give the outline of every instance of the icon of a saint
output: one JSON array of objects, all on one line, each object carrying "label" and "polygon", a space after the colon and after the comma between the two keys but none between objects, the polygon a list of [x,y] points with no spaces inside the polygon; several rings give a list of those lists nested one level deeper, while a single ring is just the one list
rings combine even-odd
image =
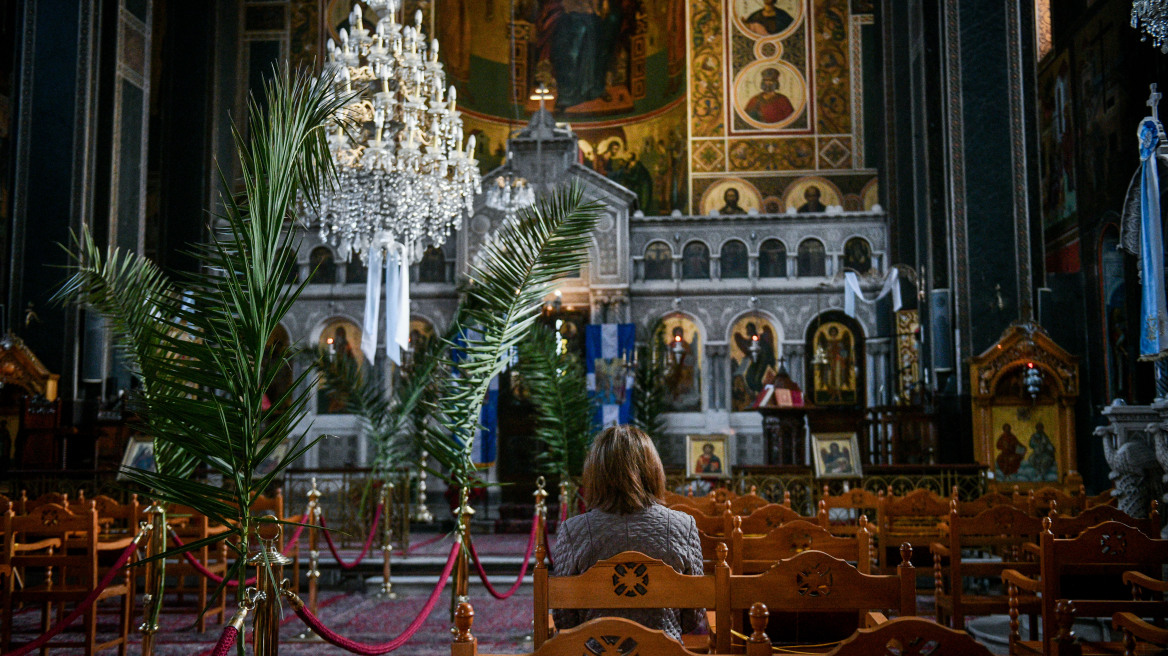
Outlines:
[{"label": "icon of a saint", "polygon": [[764,123],[779,123],[794,114],[794,108],[789,98],[780,91],[780,71],[775,68],[766,68],[761,72],[760,92],[750,98],[745,107],[745,112],[751,119]]},{"label": "icon of a saint", "polygon": [[695,473],[700,474],[722,474],[722,464],[719,457],[715,453],[715,448],[713,444],[709,443],[705,443],[702,447],[702,455],[697,458],[695,466]]},{"label": "icon of a saint", "polygon": [[777,0],[764,0],[764,6],[748,15],[744,21],[748,29],[755,34],[762,36],[774,35],[783,31],[794,22],[794,18],[786,11],[777,7]]}]

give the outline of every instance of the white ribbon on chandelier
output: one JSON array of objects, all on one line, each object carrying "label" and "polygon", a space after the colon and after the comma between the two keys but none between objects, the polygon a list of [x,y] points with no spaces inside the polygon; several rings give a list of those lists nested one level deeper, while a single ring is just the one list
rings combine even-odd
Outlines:
[{"label": "white ribbon on chandelier", "polygon": [[379,318],[382,293],[382,267],[384,271],[386,330],[386,354],[397,366],[402,364],[401,352],[409,349],[409,318],[410,314],[409,269],[409,257],[405,245],[387,240],[382,247],[371,247],[368,260],[369,269],[366,284],[366,295],[361,349],[370,363],[374,363],[379,339]]},{"label": "white ribbon on chandelier", "polygon": [[855,303],[857,299],[865,303],[872,304],[878,302],[891,292],[892,296],[893,311],[899,311],[902,307],[902,301],[900,287],[898,283],[898,268],[892,267],[886,276],[881,290],[875,298],[871,300],[865,297],[860,287],[857,274],[853,271],[845,271],[845,303],[844,312],[851,317],[855,317]]}]

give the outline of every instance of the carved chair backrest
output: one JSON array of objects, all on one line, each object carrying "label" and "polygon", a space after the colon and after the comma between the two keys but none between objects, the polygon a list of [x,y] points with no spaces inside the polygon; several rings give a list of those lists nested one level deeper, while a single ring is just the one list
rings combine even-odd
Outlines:
[{"label": "carved chair backrest", "polygon": [[873,533],[877,528],[879,510],[883,502],[884,491],[877,493],[861,488],[851,489],[839,495],[831,495],[828,486],[824,485],[819,504],[822,516],[825,509],[827,526],[835,535],[855,535],[859,528],[859,519],[861,515],[867,517],[869,523],[868,530]]},{"label": "carved chair backrest", "polygon": [[990,656],[992,652],[965,632],[951,629],[933,621],[915,617],[900,617],[871,628],[860,629],[829,652],[828,656],[879,656],[895,654],[899,656],[933,656],[940,654],[947,656]]},{"label": "carved chair backrest", "polygon": [[[56,586],[75,586],[86,594],[96,586],[98,579],[98,544],[99,528],[97,511],[92,505],[85,511],[74,513],[62,505],[45,502],[24,515],[16,515],[10,511],[4,521],[5,559],[12,568],[35,568],[46,572]],[[43,541],[52,541],[58,544],[51,549],[41,549],[24,552],[17,552],[17,543],[34,543]]]},{"label": "carved chair backrest", "polygon": [[731,512],[737,515],[748,515],[761,508],[770,505],[768,501],[752,491],[751,493],[743,495],[730,499],[730,508]]},{"label": "carved chair backrest", "polygon": [[795,520],[783,524],[760,536],[745,536],[742,530],[735,528],[731,533],[730,551],[731,557],[731,571],[736,574],[754,574],[763,572],[777,562],[808,550],[814,550],[857,563],[857,569],[864,574],[871,573],[870,539],[865,527],[854,537],[836,537],[820,525],[804,520]]},{"label": "carved chair backrest", "polygon": [[749,575],[730,574],[728,580],[728,598],[720,598],[716,607],[717,627],[717,653],[730,653],[730,633],[719,628],[732,625],[739,612],[750,608],[755,602],[761,602],[769,608],[800,612],[856,611],[862,616],[870,611],[893,609],[901,616],[916,615],[915,570],[911,564],[911,546],[902,545],[902,560],[896,575],[865,575],[846,561],[818,551],[805,551],[777,562],[761,574]]},{"label": "carved chair backrest", "polygon": [[1023,495],[1016,485],[1014,491],[1015,505],[1028,508],[1030,513],[1040,517],[1046,515],[1052,508],[1057,508],[1062,515],[1076,515],[1084,509],[1087,498],[1084,485],[1079,485],[1077,489],[1071,490],[1050,486],[1029,490]]},{"label": "carved chair backrest", "polygon": [[740,520],[742,532],[747,535],[758,534],[764,534],[777,527],[789,521],[813,521],[814,518],[804,516],[787,506],[779,504],[768,504],[757,508],[748,514],[723,514],[723,531],[726,536],[734,529],[735,519]]},{"label": "carved chair backrest", "polygon": [[670,509],[685,513],[693,517],[699,530],[710,535],[719,535],[723,533],[724,520],[722,515],[729,511],[727,510],[718,514],[708,514],[691,505],[683,503],[669,505]]},{"label": "carved chair backrest", "polygon": [[34,499],[29,499],[26,490],[22,490],[20,499],[17,509],[17,514],[26,514],[43,505],[50,504],[55,504],[63,507],[68,508],[70,504],[68,494],[55,492],[46,493]]},{"label": "carved chair backrest", "polygon": [[554,609],[674,608],[681,609],[713,608],[716,604],[716,577],[729,577],[729,567],[726,563],[724,546],[714,575],[683,575],[661,560],[633,551],[626,551],[598,562],[581,574],[569,576],[549,576],[541,544],[537,549],[536,564],[533,574],[534,592],[535,648],[539,648],[549,636],[548,611]]},{"label": "carved chair backrest", "polygon": [[[1121,582],[1124,571],[1135,570],[1159,578],[1162,566],[1168,563],[1168,540],[1151,538],[1132,525],[1114,521],[1107,521],[1091,527],[1073,538],[1059,538],[1047,529],[1040,536],[1043,627],[1056,627],[1056,609],[1059,601],[1067,600],[1063,593],[1064,575],[1070,580],[1086,574],[1113,575],[1116,582]],[[1131,612],[1143,617],[1168,614],[1168,602],[1162,600],[1150,601],[1133,601],[1126,594],[1121,598],[1072,599],[1076,617],[1111,617],[1118,612]],[[1054,631],[1043,631],[1044,653],[1050,653]],[[1093,592],[1099,592],[1107,586],[1089,586]],[[1049,526],[1050,518],[1044,518],[1044,528]]]},{"label": "carved chair backrest", "polygon": [[989,509],[1002,506],[1014,507],[1025,511],[1029,508],[1027,504],[1018,505],[1016,497],[999,492],[989,492],[975,499],[967,501],[958,500],[957,488],[955,484],[950,499],[956,502],[959,514],[969,517],[975,516]]},{"label": "carved chair backrest", "polygon": [[[963,577],[984,577],[999,579],[1003,570],[1013,569],[1030,576],[1037,575],[1039,566],[1035,560],[1027,558],[1023,545],[1036,541],[1043,528],[1042,520],[1031,516],[1028,512],[1009,505],[994,506],[972,517],[962,515],[957,501],[953,501],[947,524],[949,556],[949,593],[952,599],[954,615],[961,615],[963,591]],[[935,583],[939,587],[942,581],[938,579]]]},{"label": "carved chair backrest", "polygon": [[106,495],[99,495],[88,500],[69,503],[68,508],[73,512],[83,512],[91,505],[96,508],[103,532],[120,534],[135,533],[138,527],[138,522],[143,519],[136,494],[132,494],[128,502],[123,504]]},{"label": "carved chair backrest", "polygon": [[1158,509],[1158,502],[1153,501],[1147,518],[1143,519],[1134,518],[1125,512],[1114,506],[1106,505],[1095,505],[1074,516],[1063,515],[1058,509],[1052,509],[1048,516],[1051,520],[1050,531],[1057,537],[1063,538],[1076,536],[1082,533],[1086,529],[1106,521],[1116,521],[1136,527],[1147,535],[1155,535],[1159,533],[1160,527],[1160,519]]}]

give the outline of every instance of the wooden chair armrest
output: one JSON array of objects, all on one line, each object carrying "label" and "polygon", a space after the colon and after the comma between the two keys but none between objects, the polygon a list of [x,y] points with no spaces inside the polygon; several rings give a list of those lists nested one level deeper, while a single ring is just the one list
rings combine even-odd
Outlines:
[{"label": "wooden chair armrest", "polygon": [[22,543],[17,543],[13,546],[16,552],[20,552],[35,551],[50,548],[59,548],[61,545],[61,540],[58,538],[48,538],[36,542]]},{"label": "wooden chair armrest", "polygon": [[1022,545],[1022,551],[1027,554],[1033,555],[1037,558],[1041,557],[1041,550],[1040,546],[1036,543],[1031,542],[1027,542]]},{"label": "wooden chair armrest", "polygon": [[122,539],[110,541],[100,541],[96,543],[96,550],[100,551],[123,550],[133,542],[133,537],[127,537]]},{"label": "wooden chair armrest", "polygon": [[882,613],[875,611],[869,611],[864,618],[864,628],[872,628],[887,622],[888,618]]},{"label": "wooden chair armrest", "polygon": [[1004,583],[1012,583],[1021,589],[1031,592],[1040,592],[1042,588],[1041,582],[1036,579],[1028,577],[1013,569],[1007,569],[1002,571],[1001,577]]},{"label": "wooden chair armrest", "polygon": [[1165,581],[1151,577],[1139,571],[1125,571],[1122,578],[1123,582],[1130,585],[1134,585],[1149,591],[1164,593],[1168,592],[1168,581]]},{"label": "wooden chair armrest", "polygon": [[930,544],[929,548],[932,553],[948,557],[951,555],[950,550],[948,546],[940,542],[934,542]]},{"label": "wooden chair armrest", "polygon": [[1139,640],[1161,646],[1168,645],[1168,629],[1161,628],[1146,622],[1133,613],[1127,612],[1120,612],[1113,615],[1113,627],[1117,630],[1122,630],[1130,633]]}]

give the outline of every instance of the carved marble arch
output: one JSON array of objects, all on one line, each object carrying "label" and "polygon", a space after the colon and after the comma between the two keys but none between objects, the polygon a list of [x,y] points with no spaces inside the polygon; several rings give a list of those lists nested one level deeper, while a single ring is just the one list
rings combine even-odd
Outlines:
[{"label": "carved marble arch", "polygon": [[812,404],[819,406],[859,407],[865,406],[866,373],[865,361],[865,339],[863,327],[853,318],[838,310],[829,310],[814,317],[808,325],[805,335],[805,352],[806,380],[812,382],[803,394],[810,395]]},{"label": "carved marble arch", "polygon": [[1037,324],[1017,323],[1007,329],[997,343],[981,354],[970,359],[970,377],[972,396],[975,458],[989,469],[992,488],[1009,489],[1016,485],[1026,489],[1067,483],[1077,480],[1074,417],[1074,406],[1079,393],[1078,359],[1054,343]]},{"label": "carved marble arch", "polygon": [[309,262],[309,271],[310,281],[315,284],[332,284],[337,281],[336,268],[336,259],[333,251],[328,245],[319,245],[310,251]]},{"label": "carved marble arch", "polygon": [[730,239],[722,244],[720,248],[720,274],[722,279],[743,279],[749,277],[749,258],[747,246],[744,242],[738,239]]},{"label": "carved marble arch", "polygon": [[681,276],[683,280],[694,280],[709,279],[710,273],[710,250],[707,244],[699,240],[694,240],[685,244],[682,253],[682,269]]},{"label": "carved marble arch", "polygon": [[823,242],[816,238],[808,238],[799,243],[797,255],[797,277],[826,277],[826,254]]},{"label": "carved marble arch", "polygon": [[670,280],[673,276],[673,254],[672,247],[665,241],[656,240],[648,244],[645,249],[643,261],[645,280]]}]

